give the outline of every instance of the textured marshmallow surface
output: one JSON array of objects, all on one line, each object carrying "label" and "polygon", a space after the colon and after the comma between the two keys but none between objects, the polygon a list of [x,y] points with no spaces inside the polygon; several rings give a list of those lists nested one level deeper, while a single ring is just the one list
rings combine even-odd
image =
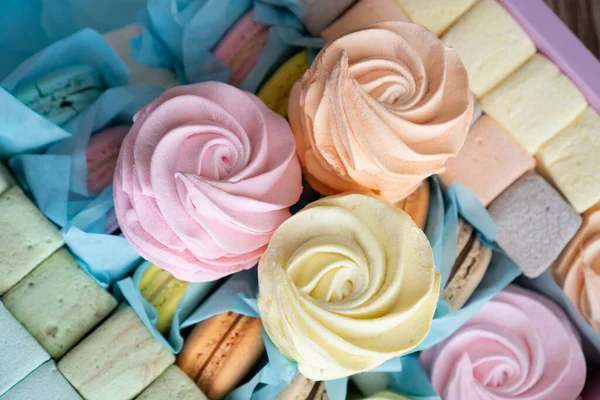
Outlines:
[{"label": "textured marshmallow surface", "polygon": [[324,30],[321,35],[326,41],[332,41],[342,36],[357,30],[365,28],[370,25],[375,23],[389,21],[400,21],[411,22],[410,18],[399,4],[397,0],[361,0],[355,4],[352,8],[347,11],[338,19]]},{"label": "textured marshmallow surface", "polygon": [[449,159],[446,165],[446,171],[440,175],[443,182],[448,185],[455,181],[459,181],[465,185],[478,197],[482,204],[487,205],[521,176],[535,167],[535,160],[502,126],[491,117],[484,115],[472,126],[463,147],[457,156]]},{"label": "textured marshmallow surface", "polygon": [[507,11],[494,0],[481,0],[451,28],[441,37],[444,43],[456,49],[468,72],[470,88],[477,97],[481,97],[513,72],[535,53],[535,46],[517,22],[509,15]]},{"label": "textured marshmallow surface", "polygon": [[439,36],[475,4],[479,0],[397,0],[412,19],[415,22],[424,26]]},{"label": "textured marshmallow surface", "polygon": [[55,363],[51,360],[42,365],[21,381],[0,398],[3,400],[34,400],[38,399],[69,400],[80,400],[82,399],[76,391],[66,380],[58,370]]},{"label": "textured marshmallow surface", "polygon": [[600,116],[589,106],[578,118],[541,147],[538,156],[546,171],[559,189],[578,212],[582,213],[600,201]]},{"label": "textured marshmallow surface", "polygon": [[12,187],[15,183],[14,179],[8,170],[4,165],[5,164],[0,163],[0,194],[7,190],[8,188]]},{"label": "textured marshmallow surface", "polygon": [[43,363],[50,358],[44,350],[26,330],[10,313],[0,301],[0,397],[13,386]]},{"label": "textured marshmallow surface", "polygon": [[490,205],[489,212],[499,228],[496,240],[500,246],[516,263],[527,277],[537,277],[548,268],[576,233],[581,223],[581,218],[569,204],[562,198],[560,194],[535,172],[529,172],[512,185]]},{"label": "textured marshmallow surface", "polygon": [[8,290],[63,244],[63,240],[55,226],[45,218],[32,202],[28,199],[19,187],[14,186],[0,195],[0,296]]},{"label": "textured marshmallow surface", "polygon": [[55,359],[59,359],[83,337],[105,318],[117,305],[116,300],[81,269],[66,249],[61,249],[53,254],[2,297],[7,308],[15,316]]},{"label": "textured marshmallow surface", "polygon": [[208,400],[204,394],[198,387],[195,382],[188,377],[181,369],[174,365],[171,366],[146,389],[135,400],[162,400],[166,399],[175,400]]},{"label": "textured marshmallow surface", "polygon": [[541,54],[536,54],[531,60],[480,100],[483,110],[503,125],[531,154],[535,154],[541,145],[574,120],[586,108],[586,102],[583,96],[571,81],[559,71],[555,65]]},{"label": "textured marshmallow surface", "polygon": [[117,400],[131,399],[137,395],[166,370],[175,360],[174,356],[155,339],[130,307],[122,305],[115,313],[65,356],[58,364],[59,370],[86,400],[102,400],[106,399]]}]

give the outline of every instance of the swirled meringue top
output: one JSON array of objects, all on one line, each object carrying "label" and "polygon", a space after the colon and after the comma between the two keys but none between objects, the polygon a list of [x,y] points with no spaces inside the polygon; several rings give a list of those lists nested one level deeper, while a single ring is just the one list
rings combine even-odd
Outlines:
[{"label": "swirled meringue top", "polygon": [[575,399],[583,389],[586,373],[586,364],[576,331],[562,310],[548,299],[530,291],[511,285],[497,295],[447,340],[422,353],[421,360],[430,371],[433,385],[438,393],[443,393],[444,400],[492,400],[519,399],[538,400]]},{"label": "swirled meringue top", "polygon": [[367,190],[378,194],[392,202],[400,201],[413,191],[422,180],[433,174],[442,172],[447,159],[458,154],[467,135],[473,110],[473,101],[468,86],[467,72],[454,50],[445,46],[435,35],[420,25],[395,21],[374,24],[365,29],[348,34],[328,44],[320,53],[310,68],[294,86],[290,98],[288,115],[297,143],[297,150],[308,181],[317,190],[326,195],[350,191]]},{"label": "swirled meringue top", "polygon": [[600,207],[592,210],[584,215],[583,223],[578,233],[563,253],[559,261],[551,268],[554,278],[563,289],[565,293],[581,314],[596,331],[600,334]]},{"label": "swirled meringue top", "polygon": [[115,209],[121,229],[130,243],[141,255],[180,279],[190,281],[212,280],[255,265],[276,228],[290,216],[288,207],[297,201],[302,190],[300,166],[296,157],[293,137],[285,120],[270,110],[256,96],[222,83],[209,82],[170,89],[139,112],[133,126],[123,142],[115,173],[114,184]]},{"label": "swirled meringue top", "polygon": [[371,369],[389,359],[402,354],[418,345],[428,333],[439,294],[440,279],[433,262],[432,250],[426,237],[406,213],[374,197],[361,194],[347,194],[322,199],[312,203],[281,225],[275,232],[267,250],[259,262],[259,290],[258,305],[263,324],[270,337],[281,352],[298,363],[300,372],[312,380],[335,379]]}]

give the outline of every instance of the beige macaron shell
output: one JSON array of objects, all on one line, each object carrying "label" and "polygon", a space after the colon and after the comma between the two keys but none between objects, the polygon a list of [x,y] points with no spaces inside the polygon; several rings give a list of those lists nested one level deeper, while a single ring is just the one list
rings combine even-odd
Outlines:
[{"label": "beige macaron shell", "polygon": [[305,377],[301,374],[298,374],[294,380],[275,397],[275,400],[327,400],[328,397],[325,391],[325,386],[323,382],[316,382]]},{"label": "beige macaron shell", "polygon": [[473,233],[473,229],[472,225],[468,224],[461,218],[458,219],[457,234],[457,258],[459,254],[460,255],[465,248],[470,238]]},{"label": "beige macaron shell", "polygon": [[448,283],[442,295],[442,296],[449,304],[452,311],[460,309],[469,299],[481,281],[488,267],[492,257],[492,249],[485,245],[476,237],[465,258]]},{"label": "beige macaron shell", "polygon": [[236,387],[264,353],[264,342],[262,336],[262,327],[260,319],[246,316],[232,312],[226,312],[212,317],[196,325],[185,342],[182,350],[177,359],[178,366],[189,376],[193,379],[210,400],[217,400],[223,398]]}]

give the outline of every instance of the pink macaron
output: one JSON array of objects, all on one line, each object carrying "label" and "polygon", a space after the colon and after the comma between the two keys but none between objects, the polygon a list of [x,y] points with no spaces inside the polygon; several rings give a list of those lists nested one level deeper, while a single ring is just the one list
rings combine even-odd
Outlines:
[{"label": "pink macaron", "polygon": [[268,37],[269,26],[255,21],[253,17],[254,13],[250,11],[243,16],[228,32],[219,43],[214,51],[214,56],[229,65],[231,69],[229,83],[235,86],[239,87],[244,80],[256,65],[266,45]]},{"label": "pink macaron", "polygon": [[87,187],[89,193],[99,193],[112,182],[113,175],[121,144],[130,127],[126,125],[121,125],[109,128],[95,134],[91,137],[86,150],[87,168]]}]

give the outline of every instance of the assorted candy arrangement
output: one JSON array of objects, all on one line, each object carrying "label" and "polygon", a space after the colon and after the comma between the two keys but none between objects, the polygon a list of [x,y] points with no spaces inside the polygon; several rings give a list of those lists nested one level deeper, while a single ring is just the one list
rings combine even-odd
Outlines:
[{"label": "assorted candy arrangement", "polygon": [[38,10],[45,31],[28,54],[9,53],[1,67],[0,158],[0,399],[146,399],[318,400],[365,399],[491,399],[586,400],[600,398],[597,367],[600,360],[600,90],[588,71],[600,72],[600,65],[539,0],[335,0],[190,0],[183,2],[149,0],[107,22],[111,3],[94,18],[73,3],[69,12],[82,17],[58,21],[50,4]]}]

